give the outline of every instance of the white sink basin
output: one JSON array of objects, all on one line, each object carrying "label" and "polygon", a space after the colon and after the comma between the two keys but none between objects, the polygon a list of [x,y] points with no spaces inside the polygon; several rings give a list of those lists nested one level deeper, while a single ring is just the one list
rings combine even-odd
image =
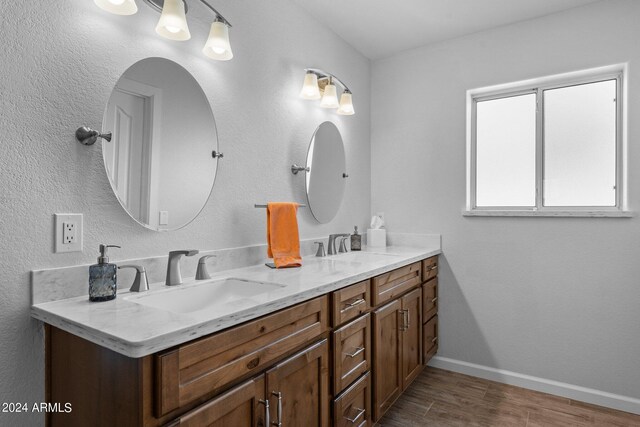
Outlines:
[{"label": "white sink basin", "polygon": [[253,281],[235,278],[230,278],[219,280],[178,286],[163,290],[149,293],[124,297],[128,301],[138,304],[152,307],[175,313],[186,314],[198,317],[203,316],[209,318],[213,316],[220,316],[255,306],[269,300],[269,294],[285,287],[285,285]]}]

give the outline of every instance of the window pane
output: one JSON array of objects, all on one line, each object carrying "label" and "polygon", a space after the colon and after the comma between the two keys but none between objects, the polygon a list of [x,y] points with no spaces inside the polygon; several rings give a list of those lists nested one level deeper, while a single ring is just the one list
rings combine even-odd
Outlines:
[{"label": "window pane", "polygon": [[535,93],[477,102],[476,147],[476,205],[482,207],[495,206],[512,207],[534,207],[535,203],[536,98]]},{"label": "window pane", "polygon": [[544,91],[544,179],[543,202],[545,206],[616,206],[616,79],[601,82],[592,83]]}]

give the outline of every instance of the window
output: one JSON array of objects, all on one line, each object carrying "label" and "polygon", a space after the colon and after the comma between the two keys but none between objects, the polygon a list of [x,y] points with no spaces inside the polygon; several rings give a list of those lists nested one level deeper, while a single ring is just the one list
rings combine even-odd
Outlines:
[{"label": "window", "polygon": [[621,131],[622,105],[622,67],[612,70],[583,72],[578,75],[545,78],[504,87],[475,90],[468,93],[469,118],[467,215],[588,216],[631,216],[623,208],[624,202],[622,182],[624,164]]}]

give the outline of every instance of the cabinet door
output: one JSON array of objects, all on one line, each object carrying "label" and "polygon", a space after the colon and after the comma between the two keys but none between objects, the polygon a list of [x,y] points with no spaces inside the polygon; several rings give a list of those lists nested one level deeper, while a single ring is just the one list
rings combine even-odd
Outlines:
[{"label": "cabinet door", "polygon": [[300,352],[280,363],[266,373],[266,390],[270,403],[272,423],[280,423],[284,426],[326,427],[330,424],[329,402],[329,372],[328,368],[329,354],[328,340],[324,339],[316,344]]},{"label": "cabinet door", "polygon": [[422,289],[419,288],[401,297],[402,333],[401,341],[402,345],[402,386],[403,390],[407,388],[412,381],[417,377],[423,368],[422,359]]},{"label": "cabinet door", "polygon": [[372,318],[374,343],[373,348],[373,377],[374,381],[373,398],[374,421],[380,419],[401,393],[402,389],[402,373],[401,369],[402,361],[401,333],[400,329],[401,323],[401,301],[397,299],[373,312]]},{"label": "cabinet door", "polygon": [[241,384],[182,416],[168,425],[172,427],[177,426],[184,427],[199,427],[203,426],[212,427],[266,427],[266,408],[264,399],[265,391],[264,375]]}]

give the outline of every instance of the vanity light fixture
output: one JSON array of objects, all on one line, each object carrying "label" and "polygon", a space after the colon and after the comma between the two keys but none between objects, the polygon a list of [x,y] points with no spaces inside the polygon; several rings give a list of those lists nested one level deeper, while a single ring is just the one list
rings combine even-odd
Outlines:
[{"label": "vanity light fixture", "polygon": [[[186,17],[188,10],[187,0],[143,0],[151,7],[162,14],[155,29],[157,34],[165,38],[177,41],[185,41],[191,38]],[[231,23],[205,0],[198,0],[212,11],[215,15],[206,44],[203,49],[203,53],[209,58],[217,60],[232,60],[233,55],[229,39],[229,30]],[[138,10],[135,0],[94,0],[96,5],[107,12],[120,15],[134,15]]]},{"label": "vanity light fixture", "polygon": [[[355,111],[353,106],[352,93],[348,87],[339,79],[333,75],[322,70],[316,69],[308,68],[305,75],[304,82],[300,95],[301,99],[314,100],[321,99],[320,107],[325,108],[337,108],[337,113],[341,115],[354,115]],[[336,82],[343,90],[339,102],[338,102]]]},{"label": "vanity light fixture", "polygon": [[186,19],[186,10],[184,0],[164,0],[160,19],[155,29],[156,33],[161,36],[168,39],[178,41],[184,41],[189,40],[191,36]]},{"label": "vanity light fixture", "polygon": [[131,15],[135,14],[138,10],[135,0],[94,0],[95,4],[102,9],[108,12],[119,15]]}]

